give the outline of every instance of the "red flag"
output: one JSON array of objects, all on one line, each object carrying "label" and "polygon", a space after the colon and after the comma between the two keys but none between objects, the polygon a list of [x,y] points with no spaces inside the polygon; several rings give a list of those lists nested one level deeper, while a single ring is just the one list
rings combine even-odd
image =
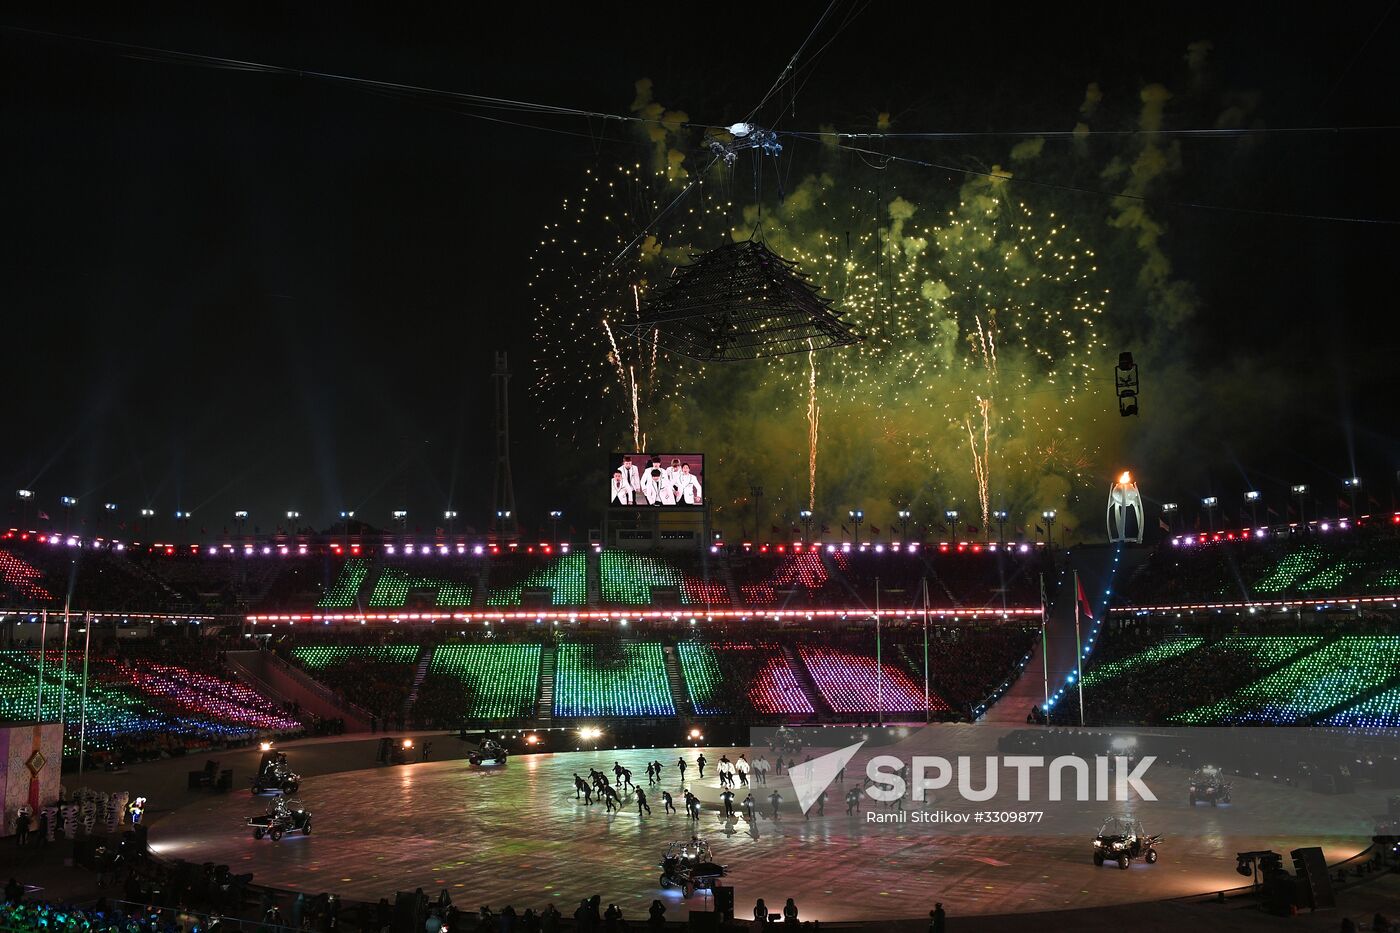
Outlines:
[{"label": "red flag", "polygon": [[1171,530],[1169,525],[1163,519],[1159,518],[1159,527],[1165,532],[1170,533]]},{"label": "red flag", "polygon": [[1076,584],[1077,592],[1076,597],[1080,604],[1080,610],[1086,618],[1091,620],[1094,618],[1091,606],[1082,584],[1082,580],[1076,578]]},{"label": "red flag", "polygon": [[871,530],[872,534],[877,535],[881,533],[878,526],[871,525]]}]

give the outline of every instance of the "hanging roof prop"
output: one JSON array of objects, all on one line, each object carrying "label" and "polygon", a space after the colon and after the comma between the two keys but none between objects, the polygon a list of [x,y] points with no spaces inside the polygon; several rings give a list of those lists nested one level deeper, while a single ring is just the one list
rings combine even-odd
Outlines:
[{"label": "hanging roof prop", "polygon": [[757,240],[731,242],[694,257],[671,277],[644,306],[632,330],[637,333],[657,332],[659,344],[669,351],[702,362],[737,361],[851,345],[862,340],[790,260],[778,256]]}]

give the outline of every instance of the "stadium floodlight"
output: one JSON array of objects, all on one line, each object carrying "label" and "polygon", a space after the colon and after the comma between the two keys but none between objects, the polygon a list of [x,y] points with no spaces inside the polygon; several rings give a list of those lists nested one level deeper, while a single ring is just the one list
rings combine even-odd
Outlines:
[{"label": "stadium floodlight", "polygon": [[1252,490],[1245,492],[1244,497],[1245,501],[1251,503],[1259,501],[1261,497],[1261,493],[1256,490]]},{"label": "stadium floodlight", "polygon": [[1053,547],[1053,527],[1057,514],[1056,509],[1047,509],[1042,511],[1042,518],[1046,525],[1047,546]]},{"label": "stadium floodlight", "polygon": [[142,508],[140,511],[140,515],[146,518],[150,518],[155,516],[155,510],[150,508]]},{"label": "stadium floodlight", "polygon": [[26,500],[33,499],[35,495],[34,491],[29,489],[17,489],[16,493],[17,499]]},{"label": "stadium floodlight", "polygon": [[344,520],[353,519],[356,514],[354,510],[341,510],[339,514],[340,518]]},{"label": "stadium floodlight", "polygon": [[63,506],[67,508],[71,508],[77,504],[78,500],[76,497],[68,496],[65,495],[61,497],[60,501]]},{"label": "stadium floodlight", "polygon": [[512,514],[511,510],[499,510],[495,513],[498,519],[505,519],[510,518]]},{"label": "stadium floodlight", "polygon": [[1201,501],[1202,506],[1208,509],[1212,509],[1218,506],[1218,497],[1214,496],[1209,496],[1207,497],[1203,497]]},{"label": "stadium floodlight", "polygon": [[949,510],[945,510],[945,519],[952,521],[956,521],[959,516],[959,510],[951,509]]},{"label": "stadium floodlight", "polygon": [[863,519],[864,515],[863,510],[852,510],[848,513],[850,518],[855,519]]},{"label": "stadium floodlight", "polygon": [[1309,491],[1309,486],[1306,484],[1293,484],[1291,490],[1294,495],[1303,496],[1307,495]]},{"label": "stadium floodlight", "polygon": [[455,520],[458,516],[458,512],[455,510],[445,510],[443,514],[444,519],[449,520]]},{"label": "stadium floodlight", "polygon": [[1008,520],[1009,514],[1006,510],[994,510],[992,514],[993,519],[998,522],[1005,522]]},{"label": "stadium floodlight", "polygon": [[1356,489],[1361,487],[1362,483],[1361,479],[1358,477],[1351,477],[1343,479],[1343,486],[1350,489]]},{"label": "stadium floodlight", "polygon": [[549,512],[549,517],[554,520],[558,520],[562,518],[563,514],[562,510],[553,510]]},{"label": "stadium floodlight", "polygon": [[1178,503],[1172,502],[1166,502],[1162,504],[1162,512],[1169,513],[1175,512],[1179,509]]},{"label": "stadium floodlight", "polygon": [[249,517],[249,512],[246,510],[237,510],[234,514],[235,519],[241,521],[246,521]]},{"label": "stadium floodlight", "polygon": [[813,512],[808,509],[804,509],[799,511],[799,517],[804,520],[809,520],[813,517]]},{"label": "stadium floodlight", "polygon": [[117,511],[118,507],[116,503],[108,502],[103,504],[103,509],[109,512],[113,512]]},{"label": "stadium floodlight", "polygon": [[192,518],[192,512],[177,510],[174,513],[174,517],[178,520],[187,521]]},{"label": "stadium floodlight", "polygon": [[408,514],[406,510],[395,510],[391,513],[393,519],[399,521],[405,520]]},{"label": "stadium floodlight", "polygon": [[911,512],[907,509],[902,509],[897,512],[899,519],[907,521],[911,516]]},{"label": "stadium floodlight", "polygon": [[286,512],[286,519],[294,521],[300,519],[301,515],[299,511],[294,510],[290,510]]}]

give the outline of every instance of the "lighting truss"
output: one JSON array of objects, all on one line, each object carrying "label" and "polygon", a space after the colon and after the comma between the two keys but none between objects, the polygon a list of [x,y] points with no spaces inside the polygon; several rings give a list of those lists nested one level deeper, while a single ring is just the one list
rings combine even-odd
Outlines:
[{"label": "lighting truss", "polygon": [[862,340],[792,262],[777,255],[759,241],[730,242],[697,256],[676,272],[642,308],[638,321],[629,328],[636,334],[656,333],[659,344],[669,351],[701,362],[723,362],[744,360],[852,345]]}]

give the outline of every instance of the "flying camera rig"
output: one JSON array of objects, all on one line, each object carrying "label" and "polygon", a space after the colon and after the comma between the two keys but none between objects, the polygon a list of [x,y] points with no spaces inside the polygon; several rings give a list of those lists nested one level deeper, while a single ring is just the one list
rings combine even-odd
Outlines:
[{"label": "flying camera rig", "polygon": [[726,128],[731,139],[722,139],[718,137],[710,137],[707,144],[710,151],[716,159],[722,161],[728,166],[732,166],[736,161],[740,152],[747,150],[759,150],[762,154],[776,157],[781,154],[783,148],[775,131],[745,122],[738,122]]}]

